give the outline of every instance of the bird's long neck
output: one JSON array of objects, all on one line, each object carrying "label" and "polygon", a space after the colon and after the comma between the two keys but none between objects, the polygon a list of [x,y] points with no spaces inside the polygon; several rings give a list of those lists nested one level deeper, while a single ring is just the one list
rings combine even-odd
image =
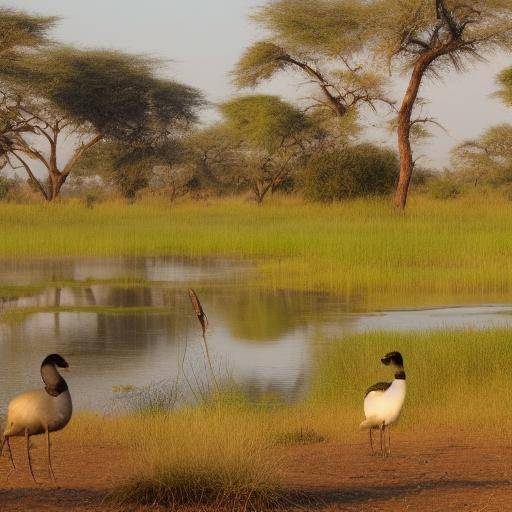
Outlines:
[{"label": "bird's long neck", "polygon": [[394,377],[397,380],[406,380],[406,375],[403,367],[397,367],[395,372]]},{"label": "bird's long neck", "polygon": [[41,374],[43,381],[45,384],[45,389],[48,394],[55,397],[68,390],[68,387],[66,382],[59,373],[56,368],[54,364],[43,364],[41,367]]}]

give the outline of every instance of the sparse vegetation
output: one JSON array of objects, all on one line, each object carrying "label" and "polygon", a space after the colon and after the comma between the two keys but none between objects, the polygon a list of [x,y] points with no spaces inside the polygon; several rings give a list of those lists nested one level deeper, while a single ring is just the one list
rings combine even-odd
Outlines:
[{"label": "sparse vegetation", "polygon": [[[379,358],[390,349],[400,350],[404,356],[407,376],[408,394],[402,417],[395,429],[412,433],[456,428],[458,432],[470,435],[476,431],[510,438],[512,398],[510,394],[512,379],[509,369],[512,364],[511,332],[507,330],[482,331],[442,331],[426,333],[373,333],[354,335],[330,344],[325,352],[319,352],[310,391],[304,402],[294,405],[250,403],[239,393],[215,394],[199,406],[168,410],[147,410],[142,413],[103,419],[87,415],[85,422],[78,416],[67,435],[80,437],[82,443],[98,438],[99,431],[103,441],[128,448],[132,456],[131,475],[116,488],[113,497],[119,503],[159,504],[179,506],[185,504],[224,504],[236,510],[260,510],[264,504],[274,504],[280,498],[276,445],[307,444],[332,440],[339,443],[352,443],[367,438],[357,427],[362,417],[362,398],[366,387],[375,381],[390,379],[389,369],[378,366]],[[428,425],[423,421],[428,410]],[[375,365],[367,364],[374,359]]]}]

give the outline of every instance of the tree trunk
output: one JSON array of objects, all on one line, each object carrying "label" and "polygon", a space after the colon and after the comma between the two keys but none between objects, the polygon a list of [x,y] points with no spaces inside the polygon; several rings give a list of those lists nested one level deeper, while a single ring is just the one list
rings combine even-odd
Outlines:
[{"label": "tree trunk", "polygon": [[410,138],[411,130],[411,118],[415,102],[417,98],[423,75],[433,59],[433,55],[424,54],[416,63],[413,69],[407,90],[404,97],[398,117],[398,146],[400,158],[400,173],[394,201],[396,206],[401,209],[405,208],[414,165],[413,160]]},{"label": "tree trunk", "polygon": [[59,172],[53,172],[49,174],[50,180],[50,192],[48,195],[47,200],[50,202],[54,201],[59,195],[62,187],[65,181],[65,177],[63,177]]}]

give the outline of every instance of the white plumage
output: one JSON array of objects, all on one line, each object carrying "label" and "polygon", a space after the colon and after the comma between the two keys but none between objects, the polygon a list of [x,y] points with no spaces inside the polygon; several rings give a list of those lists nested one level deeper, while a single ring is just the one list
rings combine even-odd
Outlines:
[{"label": "white plumage", "polygon": [[364,428],[378,428],[383,425],[387,427],[393,424],[399,417],[406,395],[406,381],[402,379],[395,379],[387,390],[383,391],[376,390],[369,393],[364,400],[364,411],[366,419],[360,426]]},{"label": "white plumage", "polygon": [[388,429],[388,435],[389,443],[386,449],[384,431],[389,427],[396,422],[400,415],[405,400],[406,392],[406,377],[403,365],[403,360],[402,355],[398,352],[390,352],[383,357],[381,361],[384,365],[393,367],[395,374],[395,378],[391,383],[385,382],[380,382],[368,388],[365,394],[364,405],[365,420],[361,423],[360,428],[369,428],[369,437],[372,453],[374,453],[372,431],[379,428],[380,434],[381,455],[389,455],[390,451],[390,433]]}]

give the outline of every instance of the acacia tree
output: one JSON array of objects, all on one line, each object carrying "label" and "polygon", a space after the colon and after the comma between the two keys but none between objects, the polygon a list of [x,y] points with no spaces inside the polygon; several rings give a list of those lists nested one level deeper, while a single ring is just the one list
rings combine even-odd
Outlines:
[{"label": "acacia tree", "polygon": [[483,184],[498,186],[512,181],[512,126],[507,123],[489,128],[479,139],[465,141],[453,150],[453,162],[462,179],[471,182],[475,185]]},{"label": "acacia tree", "polygon": [[508,0],[411,0],[379,0],[368,5],[368,29],[365,36],[368,46],[378,58],[384,56],[390,64],[398,62],[402,71],[411,70],[408,85],[399,110],[397,130],[400,159],[400,174],[394,202],[400,208],[405,208],[414,165],[411,143],[411,132],[415,124],[429,122],[429,118],[412,118],[424,76],[437,77],[444,71],[460,71],[471,61],[497,50],[510,50],[512,46],[512,2]]},{"label": "acacia tree", "polygon": [[256,11],[251,18],[268,33],[268,38],[257,42],[248,48],[239,61],[233,73],[235,84],[241,87],[253,87],[272,78],[282,71],[296,71],[314,85],[321,94],[310,98],[317,107],[325,108],[338,117],[343,117],[366,104],[374,109],[378,101],[390,102],[386,98],[382,76],[367,70],[361,64],[364,41],[360,34],[365,30],[363,14],[365,10],[364,2],[348,0],[279,0],[270,2]]},{"label": "acacia tree", "polygon": [[[139,147],[154,147],[186,128],[196,117],[196,111],[202,103],[202,97],[198,91],[185,85],[156,77],[157,62],[146,58],[110,51],[93,50],[83,51],[70,48],[53,48],[28,55],[20,62],[4,64],[0,70],[0,80],[8,91],[6,102],[17,109],[26,126],[23,131],[13,134],[7,154],[13,166],[17,164],[23,168],[46,200],[51,201],[58,197],[62,187],[80,159],[95,145],[102,141],[117,141],[127,145],[135,143]],[[71,134],[76,143],[69,159],[61,163],[59,157],[60,144]],[[34,169],[35,161],[46,170],[47,184],[37,178]]]},{"label": "acacia tree", "polygon": [[284,182],[304,154],[313,127],[305,114],[297,108],[275,96],[265,95],[249,95],[236,98],[221,105],[220,110],[224,118],[224,126],[230,133],[237,153],[242,164],[238,166],[240,173],[238,179],[249,187],[258,203],[261,204],[268,192],[274,190]]},{"label": "acacia tree", "polygon": [[243,176],[246,170],[243,155],[240,150],[241,146],[241,141],[239,137],[234,137],[233,132],[224,122],[220,122],[193,132],[186,138],[184,158],[187,165],[190,169],[197,188],[204,190],[210,190],[217,194],[222,194],[238,192],[244,185]]},{"label": "acacia tree", "polygon": [[[48,42],[47,37],[48,32],[58,19],[54,17],[46,17],[29,15],[23,12],[4,8],[0,8],[0,65],[17,61],[28,51],[32,51],[40,47]],[[25,119],[20,114],[14,103],[8,101],[7,92],[0,88],[0,162],[2,166],[6,164],[5,153],[10,144],[10,135],[20,133],[26,129]]]}]

